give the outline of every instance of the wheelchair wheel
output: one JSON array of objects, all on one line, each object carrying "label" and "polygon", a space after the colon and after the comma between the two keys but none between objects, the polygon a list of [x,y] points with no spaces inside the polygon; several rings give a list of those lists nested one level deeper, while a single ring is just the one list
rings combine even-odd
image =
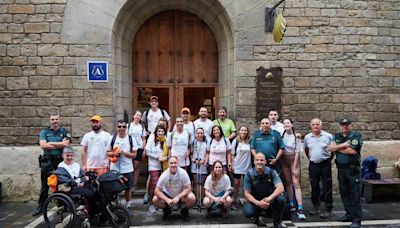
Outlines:
[{"label": "wheelchair wheel", "polygon": [[47,226],[52,228],[59,227],[72,227],[75,221],[76,216],[75,213],[75,208],[74,203],[70,197],[64,194],[60,193],[56,193],[48,198],[44,205],[43,212],[45,222]]},{"label": "wheelchair wheel", "polygon": [[108,221],[110,226],[114,228],[125,228],[129,227],[131,222],[130,219],[130,215],[127,209],[121,205],[114,205],[109,207],[112,214],[110,215]]}]

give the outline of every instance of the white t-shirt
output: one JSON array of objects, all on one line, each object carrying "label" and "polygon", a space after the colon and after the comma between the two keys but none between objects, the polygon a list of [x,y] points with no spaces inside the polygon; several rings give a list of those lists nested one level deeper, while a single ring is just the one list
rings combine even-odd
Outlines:
[{"label": "white t-shirt", "polygon": [[294,134],[291,134],[285,133],[283,139],[284,144],[285,146],[284,155],[290,155],[295,153],[299,153],[302,151],[303,151],[301,139],[297,138],[296,138]]},{"label": "white t-shirt", "polygon": [[142,137],[145,137],[146,135],[146,131],[142,125],[140,124],[136,124],[133,122],[132,121],[129,125],[129,128],[127,129],[127,133],[132,136],[135,141],[138,148],[143,149],[144,147]]},{"label": "white t-shirt", "polygon": [[[184,123],[184,127],[183,125],[184,130],[185,130],[190,133],[191,137],[192,141],[194,138],[195,134],[195,126],[193,122],[189,121],[188,123]],[[176,130],[176,125],[174,125],[173,132],[177,131]],[[192,143],[194,141],[190,142]]]},{"label": "white t-shirt", "polygon": [[225,174],[217,181],[217,184],[215,188],[212,187],[212,174],[211,174],[207,176],[204,186],[205,189],[210,191],[211,194],[215,196],[216,195],[221,192],[223,192],[227,191],[231,189],[231,184],[229,176]]},{"label": "white t-shirt", "polygon": [[[144,112],[142,119],[143,121],[147,122],[148,130],[150,133],[154,132],[155,129],[158,123],[158,122],[163,116],[161,112],[161,109],[158,108],[157,111],[154,112],[152,109],[148,110],[148,113]],[[168,122],[170,119],[170,117],[166,111],[164,109],[164,117]],[[147,114],[147,121],[145,118]]]},{"label": "white t-shirt", "polygon": [[[125,155],[121,155],[116,163],[111,162],[110,169],[111,170],[115,170],[123,174],[133,172],[134,170],[133,165],[132,158],[126,157]],[[127,134],[124,138],[120,138],[117,134],[117,136],[114,143],[114,148],[118,146],[120,150],[124,150],[125,152],[136,151],[137,147],[134,140],[132,138],[132,150],[129,142],[129,138]],[[111,136],[107,145],[107,150],[110,151],[111,149],[111,144],[112,138]]]},{"label": "white t-shirt", "polygon": [[195,125],[195,129],[201,128],[200,127],[204,129],[207,139],[208,140],[210,141],[211,139],[211,130],[214,125],[213,123],[210,119],[206,119],[206,121],[203,121],[199,118],[193,122]]},{"label": "white t-shirt", "polygon": [[171,133],[168,138],[167,143],[170,148],[171,146],[171,156],[175,156],[178,158],[179,162],[178,166],[182,167],[190,165],[190,161],[189,158],[184,159],[185,153],[189,152],[188,151],[188,148],[192,141],[190,137],[190,135],[187,131],[183,130],[182,134],[176,131]]},{"label": "white t-shirt", "polygon": [[[251,151],[250,144],[246,144],[241,142],[239,142],[235,139],[232,143],[232,155],[234,155],[233,166],[235,175],[236,174],[246,174],[251,167]],[[237,147],[235,152],[236,143],[239,143]]]},{"label": "white t-shirt", "polygon": [[94,131],[90,131],[83,136],[81,143],[82,146],[86,146],[87,148],[87,159],[86,164],[88,168],[104,168],[108,166],[107,148],[107,144],[111,136],[108,132],[104,131],[100,131],[99,133],[95,133]]},{"label": "white t-shirt", "polygon": [[204,165],[200,165],[199,169],[200,169],[198,173],[198,168],[196,164],[192,161],[197,159],[200,160],[205,160],[206,153],[207,149],[207,141],[205,142],[200,142],[196,140],[195,141],[192,148],[193,153],[192,154],[192,159],[191,172],[194,173],[207,174],[207,168],[205,164]]},{"label": "white t-shirt", "polygon": [[74,178],[74,180],[76,183],[80,183],[82,179],[78,178],[80,175],[81,167],[77,162],[73,162],[71,165],[67,165],[64,161],[60,163],[59,163],[58,167],[61,167],[67,170],[67,171],[72,178]]},{"label": "white t-shirt", "polygon": [[278,121],[277,121],[275,125],[271,124],[271,129],[278,131],[280,134],[281,135],[282,135],[284,131],[284,127],[282,123]]},{"label": "white t-shirt", "polygon": [[173,198],[180,194],[183,190],[185,188],[183,187],[191,184],[190,179],[187,173],[183,168],[177,167],[177,172],[174,176],[170,173],[170,169],[165,170],[159,178],[156,186],[171,197]]},{"label": "white t-shirt", "polygon": [[161,147],[158,142],[155,146],[154,137],[153,135],[153,139],[149,140],[148,141],[146,144],[146,154],[148,157],[148,170],[150,171],[161,170],[161,162],[159,159],[162,155],[162,151]]},{"label": "white t-shirt", "polygon": [[211,165],[217,160],[221,161],[223,165],[227,165],[226,155],[228,150],[231,150],[231,146],[230,141],[226,138],[221,138],[218,142],[215,138],[211,140],[211,144],[209,144],[208,150],[210,151],[209,154],[209,164]]}]

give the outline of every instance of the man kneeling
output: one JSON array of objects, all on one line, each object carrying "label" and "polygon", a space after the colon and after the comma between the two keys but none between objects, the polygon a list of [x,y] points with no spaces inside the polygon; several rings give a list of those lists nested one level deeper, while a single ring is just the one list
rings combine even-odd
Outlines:
[{"label": "man kneeling", "polygon": [[168,159],[169,168],[163,172],[158,181],[155,191],[155,195],[152,200],[154,205],[155,205],[159,208],[162,208],[164,212],[162,219],[165,220],[172,212],[172,207],[176,206],[181,201],[184,205],[181,211],[181,216],[182,214],[184,220],[189,220],[189,213],[188,209],[193,207],[196,201],[196,197],[191,190],[191,183],[188,175],[186,171],[178,166],[178,157],[172,156]]},{"label": "man kneeling", "polygon": [[275,170],[265,166],[266,164],[266,160],[265,155],[261,153],[257,153],[254,160],[255,167],[253,168],[245,175],[243,187],[244,191],[244,196],[247,201],[244,205],[243,211],[245,216],[253,219],[253,223],[258,224],[259,218],[261,211],[272,211],[274,226],[277,227],[282,227],[281,222],[286,199],[283,195],[284,189],[281,179]]}]

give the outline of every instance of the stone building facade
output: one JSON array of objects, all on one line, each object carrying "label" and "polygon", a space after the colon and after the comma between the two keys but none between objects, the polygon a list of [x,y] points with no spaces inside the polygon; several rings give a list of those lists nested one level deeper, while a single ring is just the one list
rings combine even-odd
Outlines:
[{"label": "stone building facade", "polygon": [[[332,132],[337,130],[336,119],[342,116],[351,116],[366,139],[372,140],[387,139],[400,139],[400,0],[383,1],[375,0],[286,0],[284,13],[288,26],[283,42],[273,43],[271,33],[264,32],[265,20],[265,8],[274,5],[273,0],[198,0],[135,0],[0,0],[0,143],[10,145],[33,144],[37,143],[39,131],[48,124],[48,114],[52,111],[60,111],[64,125],[71,130],[76,143],[89,128],[88,117],[95,114],[104,116],[108,130],[112,131],[112,123],[123,116],[125,112],[132,114],[132,59],[132,42],[141,25],[158,13],[170,10],[179,10],[191,13],[202,19],[214,34],[218,49],[218,91],[217,98],[220,104],[227,106],[231,117],[239,124],[249,125],[253,129],[257,128],[256,115],[256,69],[261,66],[265,68],[282,67],[282,113],[293,118],[299,131],[307,132],[310,119],[317,116],[323,120],[325,129]],[[87,60],[103,60],[109,62],[109,83],[88,83],[86,73]]]}]

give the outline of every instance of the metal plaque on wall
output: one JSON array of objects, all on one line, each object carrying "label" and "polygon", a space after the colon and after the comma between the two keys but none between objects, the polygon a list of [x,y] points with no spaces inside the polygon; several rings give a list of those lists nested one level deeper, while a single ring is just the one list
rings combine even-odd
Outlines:
[{"label": "metal plaque on wall", "polygon": [[256,117],[258,121],[263,118],[267,117],[269,109],[275,108],[280,114],[282,106],[281,104],[282,86],[282,68],[278,67],[276,68],[266,69],[262,67],[257,69],[257,76],[256,99]]}]

